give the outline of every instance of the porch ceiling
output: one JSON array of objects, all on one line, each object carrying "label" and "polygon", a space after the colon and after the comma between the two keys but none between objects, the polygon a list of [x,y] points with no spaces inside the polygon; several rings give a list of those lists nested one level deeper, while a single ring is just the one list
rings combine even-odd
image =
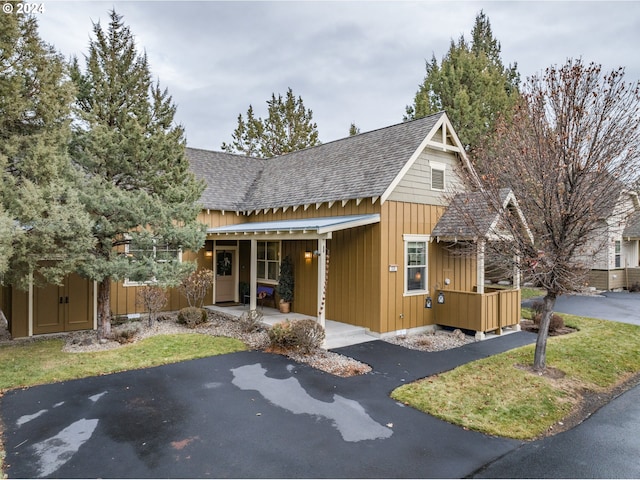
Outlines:
[{"label": "porch ceiling", "polygon": [[380,222],[380,214],[367,214],[365,215],[355,215],[297,219],[260,222],[254,222],[211,228],[207,230],[207,235],[218,236],[241,235],[252,235],[269,236],[273,235],[284,236],[314,238],[322,237],[329,238],[332,232],[373,224]]}]

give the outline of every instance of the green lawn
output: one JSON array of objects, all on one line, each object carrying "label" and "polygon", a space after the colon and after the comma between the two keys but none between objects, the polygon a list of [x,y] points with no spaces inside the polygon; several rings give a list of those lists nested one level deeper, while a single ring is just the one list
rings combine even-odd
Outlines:
[{"label": "green lawn", "polygon": [[185,360],[246,350],[246,346],[241,341],[231,338],[195,334],[184,334],[162,335],[148,338],[134,344],[126,345],[116,349],[99,352],[75,353],[62,352],[63,340],[59,339],[36,340],[26,343],[18,343],[0,347],[0,391],[4,390],[104,374],[177,362]]},{"label": "green lawn", "polygon": [[549,339],[547,350],[547,366],[561,371],[565,376],[556,379],[531,373],[526,367],[532,365],[534,346],[530,345],[464,365],[451,371],[400,387],[391,394],[393,398],[452,423],[490,434],[520,439],[532,439],[545,433],[552,426],[567,416],[578,403],[582,391],[602,392],[612,389],[640,370],[640,326],[567,315],[563,315],[566,324],[578,328],[578,332]]}]

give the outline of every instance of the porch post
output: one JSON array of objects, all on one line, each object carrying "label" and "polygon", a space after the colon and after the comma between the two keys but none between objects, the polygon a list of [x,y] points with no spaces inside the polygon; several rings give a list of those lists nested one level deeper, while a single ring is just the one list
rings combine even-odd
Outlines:
[{"label": "porch post", "polygon": [[256,311],[257,289],[257,241],[254,237],[250,241],[250,298],[249,311]]},{"label": "porch post", "polygon": [[519,289],[520,288],[521,278],[521,271],[519,267],[520,256],[516,255],[515,254],[514,258],[513,285],[515,289]]},{"label": "porch post", "polygon": [[485,272],[485,239],[479,239],[477,245],[477,270],[476,275],[477,289],[477,293],[484,294]]},{"label": "porch post", "polygon": [[325,330],[326,290],[325,286],[326,274],[326,239],[322,237],[323,238],[318,238],[318,251],[319,253],[317,259],[318,263],[317,274],[318,274],[317,281],[318,285],[317,292],[317,306],[318,312],[317,321]]}]

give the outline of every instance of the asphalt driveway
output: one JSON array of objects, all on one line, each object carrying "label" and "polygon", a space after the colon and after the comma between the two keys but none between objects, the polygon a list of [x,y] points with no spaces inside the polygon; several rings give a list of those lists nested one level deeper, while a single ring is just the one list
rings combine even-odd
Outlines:
[{"label": "asphalt driveway", "polygon": [[[605,292],[598,295],[563,295],[556,299],[556,304],[554,309],[556,312],[609,320],[640,325],[640,293],[631,293],[625,291],[621,292]],[[530,306],[536,299],[523,302],[523,306]]]},{"label": "asphalt driveway", "polygon": [[6,392],[0,403],[4,432],[6,472],[10,478],[115,478],[205,477],[282,478],[461,478],[518,447],[522,442],[483,435],[456,427],[393,401],[388,395],[392,389],[406,382],[452,368],[460,364],[535,341],[532,334],[520,332],[438,353],[415,352],[379,340],[340,349],[344,353],[372,364],[374,372],[357,377],[340,378],[291,361],[284,357],[260,352],[242,352],[159,367]]}]

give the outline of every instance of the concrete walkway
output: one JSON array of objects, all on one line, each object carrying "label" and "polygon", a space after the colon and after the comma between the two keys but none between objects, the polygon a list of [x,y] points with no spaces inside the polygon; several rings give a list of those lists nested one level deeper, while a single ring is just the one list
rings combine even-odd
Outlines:
[{"label": "concrete walkway", "polygon": [[[325,329],[326,338],[325,343],[325,349],[332,349],[372,341],[378,338],[368,334],[365,328],[330,320],[326,320]],[[265,307],[258,307],[258,311],[263,314],[262,322],[270,326],[286,320],[311,319],[315,320],[317,318],[293,312],[285,314],[280,312],[276,309]],[[224,306],[209,305],[207,309],[238,317],[249,310],[247,305]]]}]

